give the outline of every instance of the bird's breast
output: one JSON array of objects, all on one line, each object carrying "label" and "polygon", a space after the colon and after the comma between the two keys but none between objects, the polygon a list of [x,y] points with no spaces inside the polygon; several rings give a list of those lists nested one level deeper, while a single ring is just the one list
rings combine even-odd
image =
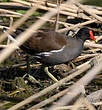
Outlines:
[{"label": "bird's breast", "polygon": [[41,62],[49,65],[55,65],[65,63],[72,60],[78,56],[80,55],[82,48],[76,47],[76,46],[73,48],[68,48],[67,46],[63,46],[61,49],[57,50],[53,50],[49,52],[43,52],[36,54],[36,58]]}]

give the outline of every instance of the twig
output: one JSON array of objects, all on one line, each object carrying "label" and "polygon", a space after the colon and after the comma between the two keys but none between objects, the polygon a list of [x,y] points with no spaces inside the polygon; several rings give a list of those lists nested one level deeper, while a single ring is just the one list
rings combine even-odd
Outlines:
[{"label": "twig", "polygon": [[95,50],[94,48],[90,50],[86,50],[82,52],[90,53],[91,51],[91,53],[99,51],[101,51],[101,49],[96,48]]},{"label": "twig", "polygon": [[14,17],[18,18],[23,17],[19,15],[15,15],[5,14],[0,14],[0,16],[7,17]]},{"label": "twig", "polygon": [[0,3],[0,7],[1,9],[5,9],[18,10],[26,10],[30,9],[30,7],[22,5],[20,3],[8,2],[10,3],[5,2],[1,2],[3,3]]},{"label": "twig", "polygon": [[[75,17],[79,17],[77,15],[77,13],[73,13],[69,11],[65,11],[62,9],[64,8],[61,8],[59,9],[64,11],[61,11],[60,10],[60,14],[71,16]],[[19,3],[29,6],[35,6],[37,4],[35,3],[31,3],[23,1],[23,2],[20,0],[19,1],[17,0],[13,0],[11,1],[16,1],[18,3]],[[53,9],[55,8],[48,7],[41,5],[39,5],[38,8],[44,10],[48,11],[52,9]],[[91,18],[85,16],[82,18],[86,19],[90,19]],[[61,6],[62,6],[62,5],[61,4]],[[56,12],[56,9],[55,10]]]},{"label": "twig", "polygon": [[25,66],[27,64],[25,63],[20,63],[22,64],[17,64],[7,67],[6,67],[2,68],[4,67],[0,68],[0,71],[4,71],[8,69],[13,68],[21,67],[21,68]]},{"label": "twig", "polygon": [[102,40],[102,35],[97,37],[97,42],[101,40]]},{"label": "twig", "polygon": [[62,91],[51,97],[35,105],[28,109],[29,110],[33,110],[38,109],[54,101],[58,98],[62,96],[67,93],[69,89],[66,89]]},{"label": "twig", "polygon": [[10,0],[21,4],[28,6],[33,6],[32,3],[26,2],[27,1],[17,0]]},{"label": "twig", "polygon": [[[0,48],[5,48],[9,47],[9,43],[8,45],[0,45]],[[17,49],[18,49],[18,47],[14,47]]]},{"label": "twig", "polygon": [[85,107],[88,108],[90,110],[96,110],[94,106],[87,100],[88,99],[84,97],[83,99],[83,103],[87,106]]},{"label": "twig", "polygon": [[86,47],[90,47],[102,49],[102,45],[100,44],[87,43],[85,41],[84,46]]},{"label": "twig", "polygon": [[[74,13],[77,13],[78,9],[78,7],[76,7],[76,6],[72,4],[71,5],[67,4],[69,5],[62,4],[61,8],[66,11]],[[89,10],[89,7],[91,11],[96,14],[102,15],[102,11],[98,11],[98,9],[94,9],[94,7],[89,6],[85,5]],[[31,1],[33,3],[40,3],[41,5],[45,5],[45,1],[37,0],[28,0]],[[47,5],[50,7],[56,8],[57,7],[56,4],[51,3],[47,2]]]},{"label": "twig", "polygon": [[100,70],[101,72],[102,66],[102,57],[99,59],[96,60],[100,63],[96,64],[96,66],[95,66],[84,76],[78,81],[76,81],[78,82],[71,86],[73,87],[70,88],[70,92],[66,93],[68,94],[64,96],[56,103],[57,104],[52,106],[47,110],[52,110],[56,107],[62,106],[67,104],[75,97],[79,94],[81,93],[80,89],[77,89],[81,87],[79,86],[86,86],[93,78],[94,80],[94,78],[98,73],[99,75]]},{"label": "twig", "polygon": [[12,14],[16,15],[23,16],[22,14],[12,11],[3,9],[0,9],[0,12]]},{"label": "twig", "polygon": [[67,28],[61,29],[58,30],[58,32],[62,33],[63,32],[74,29],[75,28],[76,28],[89,24],[96,22],[98,21],[96,20],[91,20],[81,23],[75,25]]},{"label": "twig", "polygon": [[8,27],[0,25],[0,29],[4,29],[2,28],[6,27],[4,28],[11,29]]},{"label": "twig", "polygon": [[37,93],[33,95],[21,102],[17,104],[9,109],[7,110],[15,110],[26,104],[30,103],[31,102],[39,97],[40,97],[46,94],[51,91],[57,87],[61,86],[62,85],[69,80],[70,80],[81,73],[87,70],[88,69],[90,68],[88,67],[86,68],[84,68],[79,70],[71,75],[70,75],[63,79],[59,81],[57,82],[59,83],[56,83],[46,88],[38,93]]},{"label": "twig", "polygon": [[4,5],[11,6],[11,5],[16,6],[24,6],[19,3],[9,2],[0,2],[0,5]]},{"label": "twig", "polygon": [[96,106],[102,105],[102,101],[94,103],[92,103]]},{"label": "twig", "polygon": [[74,4],[83,10],[96,19],[102,22],[102,18],[95,14],[86,7],[80,4],[80,3],[76,3]]},{"label": "twig", "polygon": [[78,62],[84,60],[88,58],[94,57],[100,55],[98,54],[88,54],[80,56],[74,60],[74,62]]},{"label": "twig", "polygon": [[[28,10],[26,14],[24,15],[26,16],[24,16],[20,19],[14,23],[14,24],[11,28],[10,30],[7,30],[8,34],[11,34],[14,30],[18,29],[16,28],[18,27],[22,24],[23,24],[26,19],[28,19],[28,18],[37,8],[38,7],[33,7],[29,10]],[[1,42],[7,37],[5,33],[1,35],[0,38],[0,42]]]},{"label": "twig", "polygon": [[[40,17],[36,17],[45,21],[56,23],[55,22],[55,20],[49,19],[51,20],[47,19],[44,19]],[[68,26],[72,26],[73,24],[68,23],[60,21],[57,22],[60,24],[67,25]]]},{"label": "twig", "polygon": [[84,98],[82,96],[78,98],[78,99],[72,107],[72,109],[70,110],[76,110],[80,109],[81,106],[82,108],[82,105],[86,106],[83,104],[83,100]]},{"label": "twig", "polygon": [[99,102],[102,98],[102,88],[101,90],[97,90],[97,91],[90,93],[92,94],[87,95],[87,97],[86,97],[92,104],[95,103]]},{"label": "twig", "polygon": [[[57,82],[59,83],[56,83],[46,88],[38,93],[33,95],[30,97],[26,99],[22,102],[19,103],[12,108],[16,108],[14,107],[18,108],[19,108],[19,107],[31,102],[37,98],[42,96],[46,94],[56,88],[62,85],[68,81],[79,75],[83,72],[89,69],[91,66],[89,63],[89,62],[82,65],[84,66],[81,66],[79,70],[68,76],[67,76],[63,79],[59,81]],[[38,104],[39,105],[35,105],[35,107],[33,109],[36,107],[38,108],[39,107],[45,106],[44,105],[49,103],[55,100],[60,96],[61,96],[62,93],[63,96],[63,92],[60,94],[61,93],[54,95],[56,96],[52,96],[55,98],[51,99],[53,98],[46,100],[48,101],[45,100],[43,104],[43,102]],[[11,110],[13,109],[8,109]],[[87,68],[84,68],[85,67]]]},{"label": "twig", "polygon": [[57,11],[56,18],[55,27],[55,31],[57,31],[59,27],[58,21],[59,21],[60,8],[59,5],[60,7],[61,1],[62,0],[57,0]]}]

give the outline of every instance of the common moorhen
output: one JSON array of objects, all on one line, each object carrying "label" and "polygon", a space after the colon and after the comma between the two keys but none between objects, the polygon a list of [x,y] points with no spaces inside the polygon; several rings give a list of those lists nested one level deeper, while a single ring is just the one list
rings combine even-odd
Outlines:
[{"label": "common moorhen", "polygon": [[[72,37],[67,37],[64,35],[63,34],[52,31],[44,32],[40,32],[34,33],[23,45],[22,44],[20,48],[31,55],[39,61],[44,64],[48,66],[49,65],[55,65],[65,63],[70,61],[74,59],[80,55],[82,51],[84,42],[89,39],[96,40],[93,35],[93,34],[92,30],[91,30],[87,28],[82,28]],[[16,34],[20,32],[19,30],[15,32]],[[57,81],[56,78],[55,81]]]}]

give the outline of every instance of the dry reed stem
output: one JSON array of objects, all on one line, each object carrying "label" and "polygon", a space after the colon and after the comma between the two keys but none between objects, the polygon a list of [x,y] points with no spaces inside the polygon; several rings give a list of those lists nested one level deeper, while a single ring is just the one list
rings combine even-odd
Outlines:
[{"label": "dry reed stem", "polygon": [[[69,11],[70,12],[66,11],[60,11],[60,15],[61,14],[69,16],[78,17],[76,13],[73,13]],[[31,3],[23,1],[23,2],[20,0],[19,1],[17,0],[13,0],[11,1],[16,1],[18,3],[19,3],[29,6],[35,6],[36,4],[37,3],[33,4],[35,3]],[[48,11],[52,9],[53,9],[55,8],[48,7],[41,5],[39,5],[38,8],[44,10]],[[90,18],[83,15],[84,17],[82,18],[86,19],[90,19]],[[62,10],[63,10],[63,8],[59,8]],[[61,4],[61,6],[62,6],[62,5]],[[55,9],[55,11],[56,11],[56,10]]]},{"label": "dry reed stem", "polygon": [[6,27],[4,28],[11,29],[8,27],[0,25],[0,29],[4,29],[2,28]]},{"label": "dry reed stem", "polygon": [[[14,110],[15,107],[16,109],[24,105],[29,103],[38,98],[46,94],[56,88],[63,85],[65,83],[70,80],[79,75],[90,68],[91,66],[89,63],[89,61],[87,62],[81,66],[77,68],[77,72],[75,72],[72,74],[68,76],[67,76],[61,80],[59,81],[57,82],[59,83],[56,83],[46,88],[38,93],[33,95],[21,102],[14,106],[13,107],[12,109],[8,109],[10,110]],[[53,100],[52,99],[51,97],[51,101],[49,98],[47,102],[46,99],[44,103],[42,102],[43,103],[39,103],[39,105],[35,105],[35,107],[33,106],[34,107],[32,108],[38,107],[36,108],[41,107],[52,102],[54,100],[55,100],[62,94],[63,95],[65,95],[61,93],[60,95],[60,93],[55,95]]]},{"label": "dry reed stem", "polygon": [[73,106],[63,106],[61,107],[56,107],[56,110],[71,110]]},{"label": "dry reed stem", "polygon": [[[34,110],[42,107],[54,101],[58,98],[66,94],[69,90],[69,88],[66,89],[60,92],[49,98],[35,105],[28,109],[26,110]],[[64,110],[62,109],[68,109],[69,107],[70,106],[66,107],[63,108],[62,106],[60,109]],[[86,62],[82,68],[81,66],[81,70],[86,64]],[[90,65],[87,67],[90,68]],[[59,108],[55,108],[58,109],[59,109]],[[89,63],[89,62],[88,61],[88,63]],[[73,74],[74,74],[74,73],[73,72]],[[71,107],[72,109],[72,106]]]},{"label": "dry reed stem", "polygon": [[[66,6],[62,4],[62,7],[60,7],[64,9],[62,10],[68,11],[73,13],[77,13],[78,9],[78,7],[76,7],[73,5],[74,6],[68,5]],[[102,11],[98,11],[98,10],[88,6],[85,6],[89,9],[90,7],[90,11],[91,11],[96,14],[102,15]],[[45,5],[45,1],[37,0],[29,0],[30,2],[35,3],[40,3],[41,5]],[[50,7],[56,8],[57,7],[56,4],[50,3],[48,1],[47,5]],[[69,7],[68,8],[68,6],[69,6]]]},{"label": "dry reed stem", "polygon": [[94,106],[85,98],[83,98],[83,101],[86,106],[86,108],[88,108],[90,110],[96,110]]},{"label": "dry reed stem", "polygon": [[85,47],[89,47],[102,49],[102,45],[100,44],[88,43],[85,42],[84,45]]},{"label": "dry reed stem", "polygon": [[[5,52],[8,52],[6,54],[11,54],[11,52],[15,50],[15,48],[12,49],[12,46],[14,46],[15,47],[16,45],[21,45],[24,42],[25,39],[23,39],[23,38],[25,36],[27,38],[33,33],[31,29],[33,29],[35,32],[40,26],[43,25],[44,21],[40,22],[41,20],[39,20],[34,24],[28,30],[19,36],[20,38],[17,38],[17,40],[19,41],[19,43],[12,43],[12,44],[10,44],[10,47],[4,50],[1,54],[0,57],[1,58],[1,56],[3,56],[5,54]],[[53,16],[56,12],[54,12],[54,10],[52,10],[52,13],[46,14],[43,18],[45,17],[46,18],[47,15],[49,19],[51,16]],[[8,110],[13,110],[16,109],[15,106]],[[3,61],[6,58],[6,55],[5,55],[5,57],[2,57],[4,59],[0,61]],[[28,103],[29,101],[25,100],[25,103]],[[23,102],[20,103],[21,104],[19,107],[22,106],[22,103],[24,104]],[[8,49],[9,51],[6,50]],[[50,14],[50,16],[48,16]],[[34,25],[36,25],[35,27]],[[9,49],[11,49],[10,51]],[[45,94],[45,93],[42,93]],[[33,99],[31,98],[33,100],[34,98]],[[20,39],[20,38],[22,38]],[[16,106],[17,107],[17,105]],[[40,22],[40,23],[39,22]],[[30,33],[31,32],[31,33]],[[24,36],[23,36],[24,35]],[[23,37],[22,37],[23,36]],[[8,56],[8,55],[7,55]],[[30,100],[31,101],[31,100]],[[13,109],[14,108],[14,109]]]},{"label": "dry reed stem", "polygon": [[79,94],[80,94],[81,90],[80,92],[80,89],[77,89],[81,86],[80,85],[86,86],[90,81],[94,79],[97,74],[99,74],[99,73],[102,69],[102,55],[101,58],[100,58],[96,60],[98,63],[99,64],[95,64],[95,66],[88,72],[87,73],[86,75],[85,75],[78,81],[73,85],[72,86],[70,89],[70,92],[66,93],[68,94],[64,96],[55,104],[57,105],[53,105],[47,110],[52,110],[56,107],[63,106],[67,104],[75,97]]},{"label": "dry reed stem", "polygon": [[[68,11],[73,13],[77,13],[77,10],[75,9],[71,9],[64,6],[63,7],[63,3],[62,6],[59,8],[61,8],[65,11]],[[50,3],[49,2],[47,3],[48,7],[56,8],[58,6],[56,4]],[[39,1],[40,0],[35,0],[31,2],[36,3],[40,3],[41,5],[45,5],[45,2]]]},{"label": "dry reed stem", "polygon": [[[6,31],[10,34],[20,26],[25,22],[23,21],[26,21],[29,17],[29,16],[33,14],[34,11],[36,11],[37,7],[32,7],[31,9],[27,11],[27,13],[20,19],[14,23],[14,25],[10,28],[11,29]],[[4,32],[0,37],[0,42],[2,42],[7,36]]]},{"label": "dry reed stem", "polygon": [[96,106],[102,105],[102,101],[94,103],[92,103]]},{"label": "dry reed stem", "polygon": [[92,52],[90,53],[101,51],[101,49],[95,48],[94,50],[94,48],[90,50],[86,50],[83,52]]},{"label": "dry reed stem", "polygon": [[97,41],[98,41],[102,40],[102,35],[97,37]]},{"label": "dry reed stem", "polygon": [[[82,108],[83,103],[83,99],[85,99],[81,96],[82,97],[79,97],[73,106],[71,110],[76,110],[80,109],[81,106]],[[85,106],[85,105],[84,104],[84,106]]]},{"label": "dry reed stem", "polygon": [[21,4],[28,6],[33,6],[32,3],[26,2],[27,1],[17,0],[10,0]]},{"label": "dry reed stem", "polygon": [[0,14],[1,18],[2,16],[5,17],[10,17],[21,18],[23,16],[19,15],[15,15],[5,14]]},{"label": "dry reed stem", "polygon": [[22,14],[12,11],[4,9],[0,9],[0,12],[12,14],[16,15],[23,16]]},{"label": "dry reed stem", "polygon": [[91,20],[81,23],[79,23],[73,26],[67,28],[61,29],[58,30],[58,32],[62,33],[63,32],[77,28],[82,26],[96,22],[98,21],[96,20]]},{"label": "dry reed stem", "polygon": [[28,109],[26,110],[33,110],[38,109],[54,101],[58,98],[62,96],[67,93],[69,89],[66,89],[58,93],[53,96],[52,96],[49,98],[35,105]]},{"label": "dry reed stem", "polygon": [[61,0],[57,0],[57,11],[55,23],[55,33],[57,31],[59,27],[59,22],[58,24],[59,20],[60,12],[60,8]]},{"label": "dry reed stem", "polygon": [[[15,105],[9,109],[7,110],[15,110],[26,104],[30,103],[31,102],[37,98],[42,96],[46,94],[51,91],[57,87],[61,86],[62,85],[66,82],[70,80],[76,76],[80,74],[90,68],[89,67],[88,65],[86,68],[83,68],[79,70],[71,75],[70,75],[63,79],[59,81],[57,82],[59,83],[56,83],[46,88],[38,93],[33,95],[29,97],[23,101]],[[48,103],[48,102],[47,101],[47,103]]]},{"label": "dry reed stem", "polygon": [[0,6],[1,5],[13,6],[11,5],[15,6],[24,6],[19,3],[9,2],[0,2]]},{"label": "dry reed stem", "polygon": [[[61,11],[60,13],[62,14],[65,14],[65,15],[70,15],[70,16],[79,17],[77,16],[78,7],[77,10],[74,11],[74,10],[71,9],[70,8],[67,8],[63,6],[63,7],[61,7],[63,10],[65,10],[65,11]],[[26,5],[31,7],[31,6],[35,6],[35,4],[34,3],[29,3],[29,2],[21,1],[21,0],[18,1],[17,0],[11,0],[21,4],[20,3],[24,5]],[[52,8],[46,7],[47,6],[39,5],[39,8],[44,10],[50,10]],[[94,13],[97,12],[97,14],[102,14],[102,12],[100,11],[97,12],[97,10],[94,9],[91,9],[89,11],[91,10],[92,12],[94,12]],[[84,15],[83,19],[89,19],[89,17],[85,17]],[[55,4],[50,4],[50,5],[53,5],[53,7],[56,7],[56,5]],[[35,3],[40,3],[41,4],[41,2],[37,2],[35,1]],[[44,4],[44,3],[43,3]],[[93,10],[93,11],[92,10]]]},{"label": "dry reed stem", "polygon": [[0,48],[5,48],[9,47],[9,45],[0,45]]},{"label": "dry reed stem", "polygon": [[101,55],[102,54],[95,53],[97,54],[90,54],[82,55],[78,57],[74,60],[74,62],[78,62],[86,59],[89,58]]},{"label": "dry reed stem", "polygon": [[[58,21],[58,23],[63,25],[72,26],[73,24],[68,23],[60,21]],[[50,22],[55,23],[55,20],[49,19],[51,20],[47,19],[44,19],[40,17],[36,17],[45,21],[46,21]]]},{"label": "dry reed stem", "polygon": [[80,4],[80,3],[76,3],[74,4],[83,10],[96,19],[102,22],[102,18],[99,16],[95,14],[86,7]]},{"label": "dry reed stem", "polygon": [[98,90],[94,92],[90,93],[92,94],[87,95],[87,97],[85,98],[89,99],[87,100],[93,104],[99,102],[102,98],[102,89]]}]

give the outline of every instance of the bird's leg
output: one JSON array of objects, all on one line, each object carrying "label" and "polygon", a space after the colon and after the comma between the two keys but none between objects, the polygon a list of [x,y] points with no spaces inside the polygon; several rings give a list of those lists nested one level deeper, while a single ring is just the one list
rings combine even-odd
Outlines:
[{"label": "bird's leg", "polygon": [[70,63],[73,69],[76,67],[72,61]]},{"label": "bird's leg", "polygon": [[40,85],[40,82],[37,81],[34,77],[35,76],[30,75],[31,70],[29,60],[29,56],[26,56],[27,68],[27,72],[28,70],[27,74],[24,75],[23,78],[28,77],[28,80],[31,82],[36,83]]},{"label": "bird's leg", "polygon": [[48,71],[48,67],[45,67],[44,70],[47,75],[53,80],[56,82],[58,82],[58,80]]},{"label": "bird's leg", "polygon": [[27,54],[26,59],[26,60],[27,65],[26,63],[27,67],[28,74],[30,74],[30,65],[29,60],[29,56]]}]

